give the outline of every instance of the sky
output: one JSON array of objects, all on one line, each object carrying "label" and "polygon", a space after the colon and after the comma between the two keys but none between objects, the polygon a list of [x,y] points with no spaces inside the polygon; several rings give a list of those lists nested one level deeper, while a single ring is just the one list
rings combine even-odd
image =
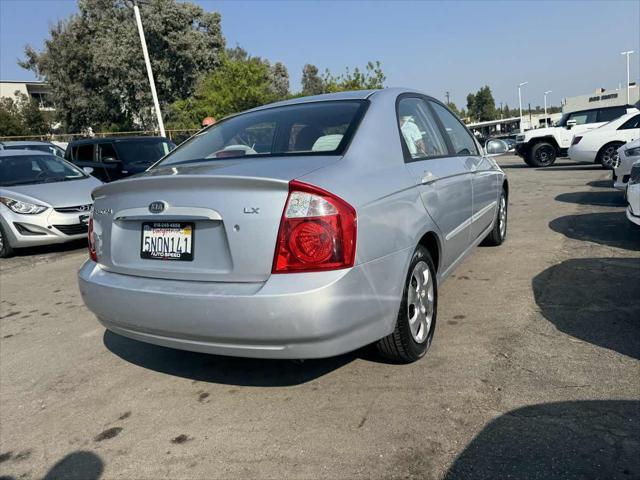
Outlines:
[{"label": "sky", "polygon": [[[284,63],[289,70],[292,90],[299,90],[302,66],[313,62],[322,72],[326,67],[335,74],[356,66],[364,67],[369,60],[379,60],[387,77],[386,85],[416,88],[443,100],[447,90],[457,106],[465,106],[467,93],[476,91],[485,84],[490,86],[497,104],[506,103],[513,109],[518,104],[517,83],[528,81],[523,88],[523,105],[543,105],[543,91],[551,90],[547,104],[557,106],[564,97],[590,93],[599,87],[614,89],[625,82],[625,60],[620,51],[635,50],[631,58],[631,79],[638,81],[640,74],[640,0],[614,1],[413,1],[286,1],[196,0],[205,10],[221,12],[222,28],[228,46],[240,45],[253,55]],[[0,79],[5,80],[30,80],[34,75],[15,64],[27,44],[41,49],[51,24],[77,11],[76,0],[0,0]]]}]

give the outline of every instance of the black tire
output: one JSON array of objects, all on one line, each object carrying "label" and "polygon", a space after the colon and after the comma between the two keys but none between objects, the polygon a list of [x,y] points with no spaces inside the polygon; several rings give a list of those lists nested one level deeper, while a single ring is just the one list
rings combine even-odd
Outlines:
[{"label": "black tire", "polygon": [[0,258],[6,258],[10,257],[14,255],[14,251],[9,242],[7,237],[1,224],[0,225]]},{"label": "black tire", "polygon": [[557,156],[556,148],[551,144],[547,142],[538,142],[530,150],[528,158],[528,164],[534,167],[547,167],[554,164]]},{"label": "black tire", "polygon": [[[377,342],[377,349],[382,356],[392,361],[400,363],[411,363],[423,357],[427,352],[431,344],[436,326],[437,312],[437,283],[433,261],[427,249],[422,246],[418,246],[411,259],[403,291],[403,295],[394,331]],[[410,304],[410,288],[416,288],[416,294],[414,294],[414,301],[421,301],[415,299],[415,295],[427,302],[431,313],[431,320],[428,322],[428,315],[425,315],[427,327],[417,331],[421,341],[416,341],[409,318],[412,309],[417,317],[416,307]],[[420,287],[413,284],[415,270],[425,268],[425,263],[431,282],[426,284],[424,291],[433,293],[431,301],[428,294],[419,295]],[[416,318],[413,324],[419,322]]]},{"label": "black tire", "polygon": [[598,153],[596,157],[596,163],[600,163],[602,167],[612,171],[618,161],[618,156],[617,149],[624,144],[622,142],[612,142],[603,146]]},{"label": "black tire", "polygon": [[496,217],[493,229],[482,242],[481,245],[488,246],[500,246],[505,240],[507,235],[508,217],[508,198],[505,190],[503,188],[498,204],[498,208],[496,212]]}]

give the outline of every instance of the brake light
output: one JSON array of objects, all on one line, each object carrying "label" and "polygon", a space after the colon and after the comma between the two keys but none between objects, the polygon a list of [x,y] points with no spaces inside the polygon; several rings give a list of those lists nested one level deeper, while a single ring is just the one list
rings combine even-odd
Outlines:
[{"label": "brake light", "polygon": [[340,198],[316,186],[294,180],[289,183],[289,193],[282,216],[276,244],[272,273],[289,273],[332,270],[346,268],[353,266],[355,258],[357,223],[356,211],[353,207]]},{"label": "brake light", "polygon": [[572,145],[577,145],[580,141],[582,138],[582,136],[574,136],[573,140],[572,141]]},{"label": "brake light", "polygon": [[97,256],[95,247],[95,243],[93,233],[93,219],[91,214],[88,221],[88,246],[89,256],[92,261],[97,262]]}]

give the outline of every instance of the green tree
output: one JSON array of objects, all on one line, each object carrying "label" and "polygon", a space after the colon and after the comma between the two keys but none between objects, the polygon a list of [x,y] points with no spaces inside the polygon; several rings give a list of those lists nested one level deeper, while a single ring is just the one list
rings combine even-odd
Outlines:
[{"label": "green tree", "polygon": [[[60,120],[68,132],[79,132],[89,127],[94,129],[111,128],[125,129],[155,127],[151,96],[136,25],[130,0],[78,0],[79,12],[51,27],[50,36],[45,42],[44,50],[39,52],[30,47],[25,50],[25,58],[20,64],[48,81]],[[198,79],[202,74],[216,69],[220,63],[224,52],[224,40],[220,29],[220,14],[207,12],[197,5],[170,0],[151,0],[141,6],[141,14],[161,108],[180,99],[188,98],[194,91]]]},{"label": "green tree", "polygon": [[310,64],[306,64],[303,68],[302,78],[301,82],[302,86],[302,95],[304,96],[320,94],[325,92],[324,83],[318,72],[318,68],[314,65]]},{"label": "green tree", "polygon": [[40,110],[38,103],[22,93],[16,92],[14,98],[6,97],[0,98],[0,136],[18,136],[45,135],[51,132],[51,124],[45,113]]},{"label": "green tree", "polygon": [[473,121],[486,121],[493,120],[497,118],[495,102],[489,86],[484,86],[478,90],[475,94],[469,93],[467,97],[467,109]]},{"label": "green tree", "polygon": [[280,99],[274,91],[272,80],[272,72],[268,63],[258,58],[236,56],[235,59],[225,58],[217,69],[212,73],[205,76],[198,82],[194,95],[185,100],[178,100],[170,107],[169,122],[170,128],[182,129],[199,128],[201,120],[208,116],[220,119],[231,114],[252,108]]},{"label": "green tree", "polygon": [[446,104],[457,116],[462,118],[462,115],[460,111],[454,102],[449,102]]},{"label": "green tree", "polygon": [[384,81],[387,79],[382,70],[380,62],[368,62],[363,73],[357,66],[352,73],[348,67],[345,73],[339,76],[335,76],[327,69],[323,78],[324,90],[325,93],[330,93],[342,91],[378,89],[384,88]]},{"label": "green tree", "polygon": [[270,79],[272,92],[275,98],[280,99],[284,99],[288,97],[290,93],[289,90],[289,75],[286,67],[282,62],[277,62],[272,66],[270,68]]}]

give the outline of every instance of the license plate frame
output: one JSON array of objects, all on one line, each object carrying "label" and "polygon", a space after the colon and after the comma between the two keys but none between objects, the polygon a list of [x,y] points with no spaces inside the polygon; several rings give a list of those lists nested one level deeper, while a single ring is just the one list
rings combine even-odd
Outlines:
[{"label": "license plate frame", "polygon": [[[141,228],[140,254],[140,258],[147,260],[176,261],[193,261],[194,255],[194,241],[195,223],[191,222],[171,221],[150,221],[142,223]],[[177,232],[180,230],[184,231],[188,226],[191,230],[189,240],[190,248],[190,252],[177,252],[175,247],[172,252],[166,252],[169,254],[158,254],[148,250],[144,251],[145,243],[145,228],[156,229],[165,229]]]}]

